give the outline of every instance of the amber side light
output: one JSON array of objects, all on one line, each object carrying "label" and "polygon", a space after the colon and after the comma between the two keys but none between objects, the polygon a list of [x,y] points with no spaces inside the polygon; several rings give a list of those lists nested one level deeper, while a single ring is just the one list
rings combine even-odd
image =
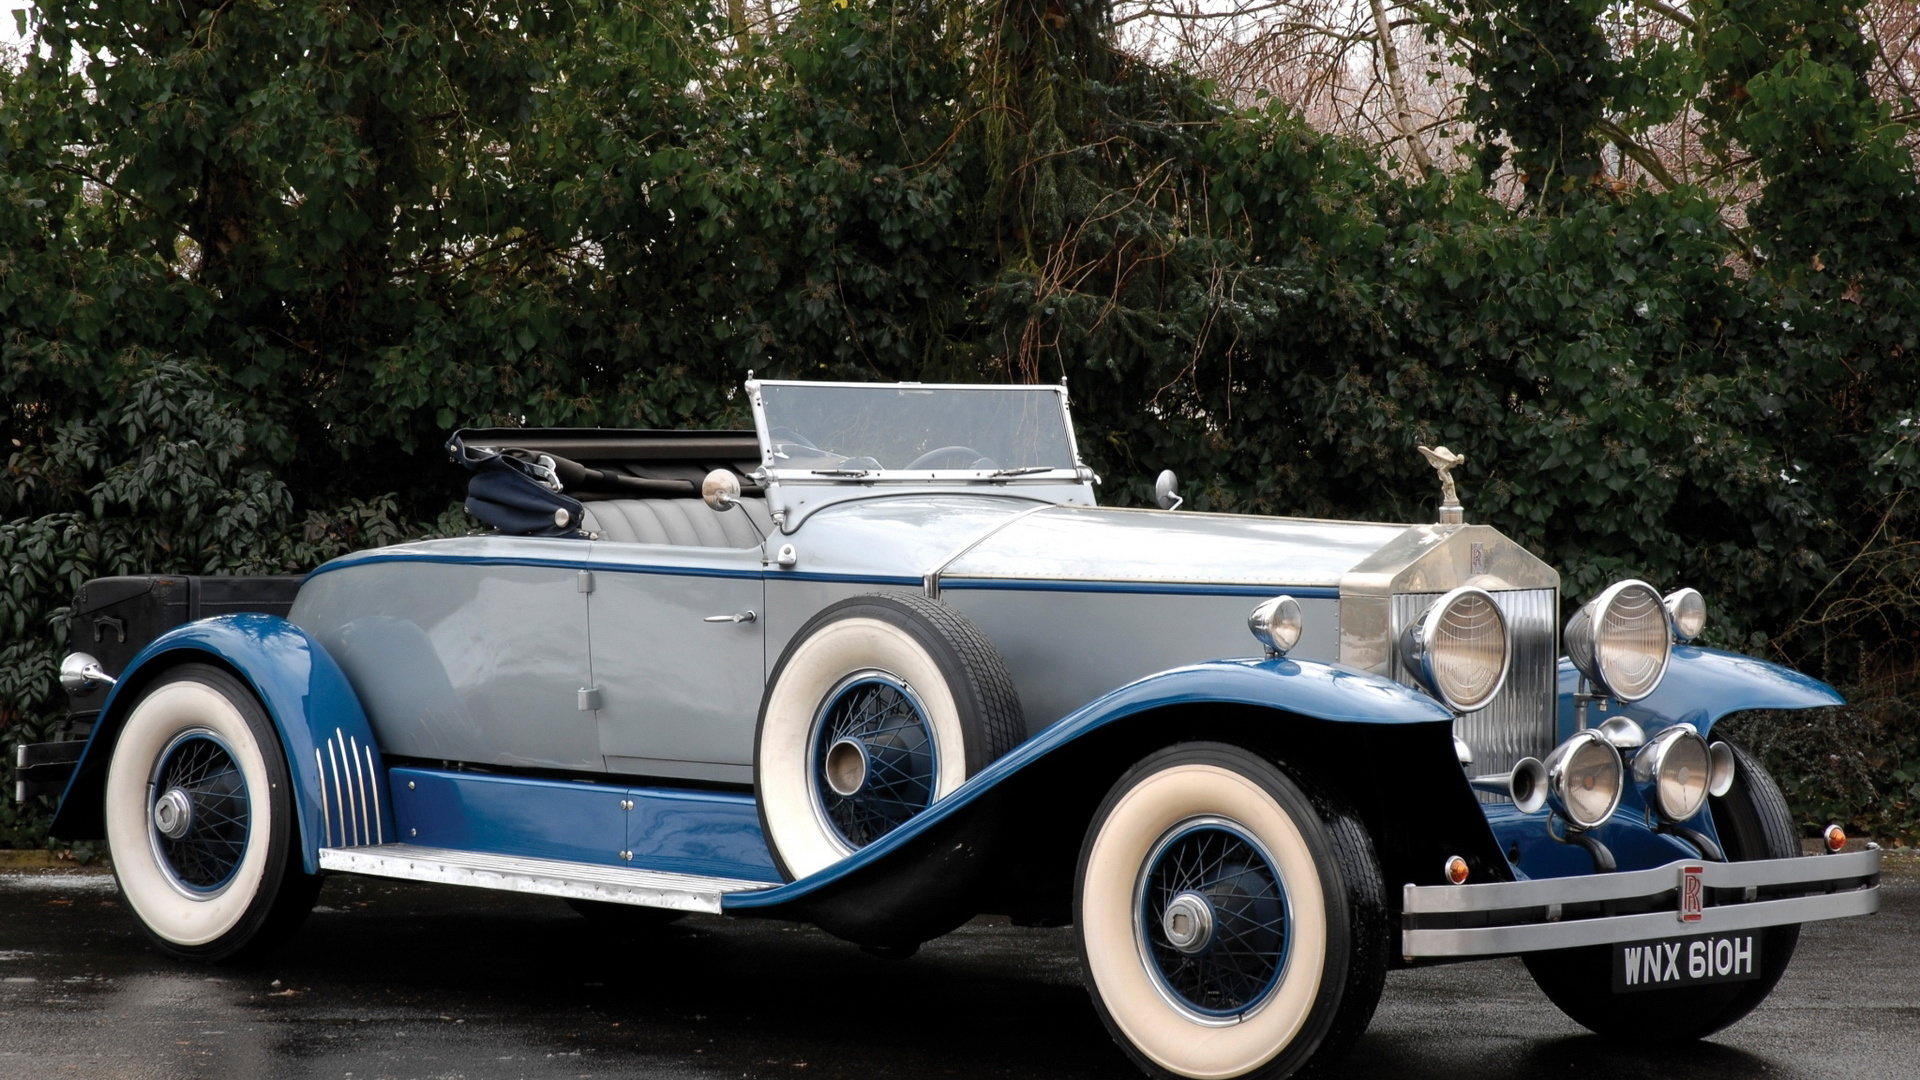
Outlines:
[{"label": "amber side light", "polygon": [[1469,878],[1469,867],[1465,859],[1456,855],[1448,858],[1445,865],[1446,876],[1451,883],[1455,885],[1464,884]]},{"label": "amber side light", "polygon": [[1843,849],[1847,841],[1847,836],[1843,828],[1836,824],[1830,824],[1824,831],[1823,836],[1826,847],[1829,853],[1838,853]]}]

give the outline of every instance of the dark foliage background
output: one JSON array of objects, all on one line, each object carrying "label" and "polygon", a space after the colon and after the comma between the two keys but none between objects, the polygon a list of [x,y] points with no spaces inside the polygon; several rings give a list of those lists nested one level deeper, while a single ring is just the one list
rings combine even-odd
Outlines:
[{"label": "dark foliage background", "polygon": [[[1283,105],[1231,112],[1194,79],[1116,50],[1108,7],[1094,0],[889,0],[805,5],[775,33],[741,34],[699,2],[44,2],[31,14],[32,52],[0,70],[0,427],[8,464],[0,495],[0,723],[6,743],[44,738],[63,708],[53,682],[68,598],[85,578],[118,572],[295,572],[351,548],[466,527],[438,442],[457,424],[684,426],[740,422],[743,375],[1071,381],[1081,437],[1111,503],[1145,502],[1158,469],[1177,469],[1198,508],[1407,521],[1429,518],[1433,483],[1415,443],[1462,451],[1468,508],[1560,566],[1569,603],[1626,574],[1707,594],[1714,642],[1803,667],[1846,688],[1847,709],[1744,721],[1808,823],[1836,818],[1889,839],[1920,835],[1920,718],[1915,715],[1920,459],[1920,192],[1895,111],[1863,87],[1868,44],[1845,0],[1702,0],[1683,42],[1620,56],[1590,26],[1606,6],[1581,0],[1449,0],[1432,10],[1472,74],[1478,169],[1421,176],[1312,130]],[[1694,108],[1760,194],[1737,208],[1687,186],[1661,193],[1612,182],[1604,170],[1606,135]],[[46,806],[0,809],[0,844],[41,844]],[[1519,205],[1495,199],[1486,181],[1502,159],[1523,173]]]}]

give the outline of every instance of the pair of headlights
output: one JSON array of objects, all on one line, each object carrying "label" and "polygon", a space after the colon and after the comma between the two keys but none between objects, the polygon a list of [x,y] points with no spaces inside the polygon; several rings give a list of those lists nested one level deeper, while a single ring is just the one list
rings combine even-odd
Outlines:
[{"label": "pair of headlights", "polygon": [[1569,659],[1600,692],[1630,702],[1647,697],[1657,688],[1664,675],[1674,641],[1687,642],[1698,636],[1704,627],[1706,610],[1702,594],[1691,588],[1681,588],[1663,598],[1651,585],[1635,579],[1614,583],[1578,610],[1567,625],[1564,637]]},{"label": "pair of headlights", "polygon": [[[1724,743],[1709,744],[1691,724],[1679,723],[1665,728],[1644,743],[1623,748],[1631,751],[1630,764],[1606,728],[1582,730],[1553,750],[1544,762],[1531,758],[1523,759],[1512,772],[1508,789],[1519,809],[1530,813],[1548,804],[1575,828],[1596,828],[1613,816],[1629,778],[1641,791],[1645,802],[1663,820],[1676,826],[1698,815],[1709,796],[1724,796],[1734,781],[1735,767],[1731,749]],[[1637,731],[1637,726],[1623,725],[1622,730]]]},{"label": "pair of headlights", "polygon": [[[1570,660],[1601,692],[1624,701],[1637,701],[1651,694],[1663,679],[1674,641],[1690,641],[1704,629],[1705,603],[1698,591],[1686,587],[1664,597],[1645,582],[1630,580],[1614,584],[1581,608],[1570,621],[1564,634]],[[1511,646],[1505,618],[1490,592],[1469,586],[1454,589],[1435,600],[1419,618],[1408,624],[1398,644],[1403,664],[1448,706],[1461,713],[1486,707],[1503,686],[1510,664]]]}]

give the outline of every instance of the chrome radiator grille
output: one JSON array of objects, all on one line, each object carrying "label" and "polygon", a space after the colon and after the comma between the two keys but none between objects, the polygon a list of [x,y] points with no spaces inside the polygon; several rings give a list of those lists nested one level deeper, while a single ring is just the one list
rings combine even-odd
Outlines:
[{"label": "chrome radiator grille", "polygon": [[[1556,589],[1502,590],[1492,593],[1506,620],[1512,643],[1511,667],[1504,686],[1489,706],[1455,720],[1455,733],[1472,748],[1475,759],[1472,772],[1477,775],[1509,771],[1524,756],[1543,758],[1553,747],[1555,730],[1558,600]],[[1394,641],[1441,593],[1394,594],[1391,611]],[[1419,685],[1394,649],[1392,677],[1408,685]],[[1482,801],[1504,801],[1504,797],[1482,794]]]}]

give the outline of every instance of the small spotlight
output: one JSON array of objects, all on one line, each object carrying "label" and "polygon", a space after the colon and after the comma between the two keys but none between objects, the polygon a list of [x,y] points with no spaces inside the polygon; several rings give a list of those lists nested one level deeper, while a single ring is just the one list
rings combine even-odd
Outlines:
[{"label": "small spotlight", "polygon": [[1823,831],[1823,837],[1828,853],[1838,853],[1843,850],[1847,842],[1847,836],[1843,828],[1836,824],[1831,824]]},{"label": "small spotlight", "polygon": [[1465,859],[1456,855],[1448,858],[1445,864],[1445,872],[1448,880],[1455,885],[1460,885],[1467,882],[1469,875],[1469,867]]}]

